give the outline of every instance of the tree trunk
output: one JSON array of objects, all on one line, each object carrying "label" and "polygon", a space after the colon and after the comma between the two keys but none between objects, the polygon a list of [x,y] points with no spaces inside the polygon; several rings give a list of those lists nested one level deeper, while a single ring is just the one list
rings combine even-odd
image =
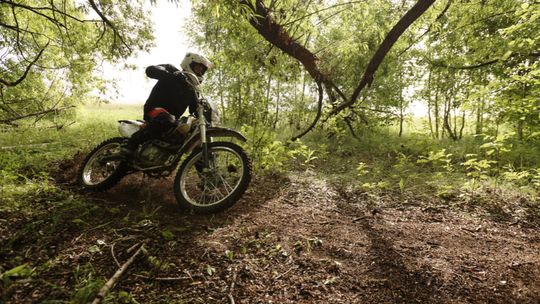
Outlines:
[{"label": "tree trunk", "polygon": [[476,112],[476,121],[475,134],[478,135],[483,133],[483,120],[484,104],[484,100],[481,96],[481,98],[479,98],[477,107]]},{"label": "tree trunk", "polygon": [[220,69],[218,80],[219,91],[220,101],[221,109],[222,107],[221,114],[221,119],[223,123],[225,123],[226,117],[226,109],[225,102],[223,94],[224,90],[223,81],[223,74],[221,70]]},{"label": "tree trunk", "polygon": [[270,73],[268,77],[268,80],[266,92],[266,101],[264,117],[263,116],[262,122],[265,124],[270,124],[271,117],[270,119],[269,117],[270,113],[270,96],[271,88],[272,74]]},{"label": "tree trunk", "polygon": [[279,118],[279,112],[280,94],[281,96],[280,87],[280,82],[278,78],[277,83],[277,91],[276,104],[275,117],[273,125],[273,129],[275,130],[276,129]]},{"label": "tree trunk", "polygon": [[439,139],[439,134],[440,118],[439,99],[439,89],[440,91],[439,85],[437,80],[437,84],[435,94],[434,103],[434,107],[435,113],[434,111],[435,127],[435,138]]},{"label": "tree trunk", "polygon": [[402,97],[400,100],[400,115],[399,132],[399,137],[402,137],[403,131],[404,114],[403,113],[403,106]]},{"label": "tree trunk", "polygon": [[404,101],[402,89],[403,89],[402,86],[403,88],[402,76],[400,76],[400,84],[399,103],[400,108],[399,123],[399,137],[402,137],[403,132],[404,112]]},{"label": "tree trunk", "polygon": [[463,137],[463,131],[465,126],[465,122],[466,116],[465,111],[462,111],[462,118],[461,125],[459,133],[459,139],[462,139]]},{"label": "tree trunk", "polygon": [[458,134],[457,128],[458,122],[457,108],[454,106],[452,107],[454,123],[453,124],[453,133],[456,137],[457,140],[458,138],[457,134]]},{"label": "tree trunk", "polygon": [[524,126],[524,120],[519,119],[517,123],[517,130],[518,140],[521,141],[522,141],[524,136],[523,132]]},{"label": "tree trunk", "polygon": [[431,115],[432,107],[431,102],[432,104],[431,97],[431,84],[432,70],[430,66],[428,77],[427,90],[427,95],[428,115],[428,121],[430,130],[430,134],[432,138],[436,138],[435,137],[433,130],[432,113]]},{"label": "tree trunk", "polygon": [[452,140],[456,141],[457,139],[456,135],[453,132],[452,127],[450,123],[451,118],[450,107],[451,109],[450,101],[450,97],[448,94],[445,99],[445,104],[444,108],[445,108],[443,119],[443,125],[448,135]]}]

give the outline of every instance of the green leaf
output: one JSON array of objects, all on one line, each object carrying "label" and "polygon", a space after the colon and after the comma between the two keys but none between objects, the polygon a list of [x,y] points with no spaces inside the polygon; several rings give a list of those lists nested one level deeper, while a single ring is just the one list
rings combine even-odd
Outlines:
[{"label": "green leaf", "polygon": [[27,263],[20,265],[13,268],[7,271],[0,275],[1,278],[18,277],[26,277],[30,275],[33,271],[33,269],[29,267]]},{"label": "green leaf", "polygon": [[501,60],[505,61],[511,56],[513,52],[511,51],[507,51],[501,58]]},{"label": "green leaf", "polygon": [[73,219],[72,222],[78,224],[86,224],[86,222],[79,218],[75,219]]},{"label": "green leaf", "polygon": [[216,271],[217,270],[213,267],[209,265],[206,265],[206,273],[210,276],[212,276]]},{"label": "green leaf", "polygon": [[175,238],[175,234],[169,230],[165,230],[161,231],[161,234],[163,238],[167,241],[170,241],[174,239]]}]

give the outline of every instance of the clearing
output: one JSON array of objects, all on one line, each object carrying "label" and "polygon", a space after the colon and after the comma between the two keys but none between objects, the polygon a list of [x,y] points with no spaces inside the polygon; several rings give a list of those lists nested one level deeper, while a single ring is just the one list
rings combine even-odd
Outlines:
[{"label": "clearing", "polygon": [[[390,192],[365,192],[346,185],[336,184],[310,171],[278,175],[255,176],[246,194],[234,207],[223,213],[210,216],[189,215],[177,208],[173,197],[171,180],[150,180],[138,175],[130,176],[106,193],[82,193],[64,198],[62,204],[43,200],[34,202],[32,217],[22,217],[12,213],[0,214],[0,260],[6,270],[27,262],[35,274],[22,278],[13,278],[3,291],[6,303],[50,302],[67,301],[84,302],[92,299],[98,289],[133,253],[132,246],[145,242],[146,254],[134,262],[105,301],[112,303],[485,303],[539,303],[540,297],[540,212],[538,203],[494,193],[491,200],[475,196],[442,198],[406,195]],[[80,157],[63,166],[55,182],[67,184],[73,182],[75,169]]]}]

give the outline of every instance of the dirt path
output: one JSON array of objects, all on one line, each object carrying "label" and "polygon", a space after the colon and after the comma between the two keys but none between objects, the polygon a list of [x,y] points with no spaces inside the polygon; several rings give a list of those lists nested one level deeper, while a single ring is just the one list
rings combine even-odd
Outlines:
[{"label": "dirt path", "polygon": [[[408,197],[406,204],[400,203],[402,199],[391,195],[377,195],[354,191],[334,185],[310,173],[299,173],[291,177],[275,176],[256,177],[241,201],[229,211],[215,216],[193,216],[177,210],[167,185],[170,181],[147,181],[133,176],[107,193],[90,197],[102,208],[115,208],[114,214],[96,221],[100,223],[117,219],[116,223],[89,231],[69,231],[52,252],[53,258],[64,262],[50,269],[50,274],[70,290],[74,290],[77,283],[73,273],[75,267],[89,263],[104,277],[112,275],[117,267],[108,249],[111,244],[115,244],[116,258],[122,262],[130,256],[125,251],[139,240],[146,240],[147,258],[136,263],[115,290],[127,291],[139,303],[540,303],[540,231],[534,227],[526,228],[519,222],[495,222],[487,217],[444,205],[428,206]],[[69,299],[69,293],[51,292],[50,288],[31,284],[12,297],[14,303],[26,299]],[[99,240],[103,246],[99,252],[89,252],[88,247]]]}]

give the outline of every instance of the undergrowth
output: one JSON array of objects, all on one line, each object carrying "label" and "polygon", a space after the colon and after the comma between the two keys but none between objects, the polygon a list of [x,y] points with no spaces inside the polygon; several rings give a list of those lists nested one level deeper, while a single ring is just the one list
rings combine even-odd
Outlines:
[{"label": "undergrowth", "polygon": [[[50,128],[46,122],[23,125],[16,129],[3,129],[0,133],[0,219],[4,221],[0,225],[0,257],[8,258],[0,262],[0,286],[3,291],[0,301],[13,293],[18,285],[29,283],[45,286],[54,293],[51,298],[63,298],[75,303],[84,303],[93,298],[104,281],[103,270],[96,269],[93,261],[106,247],[100,238],[81,250],[86,262],[67,268],[63,261],[47,258],[60,249],[67,236],[73,238],[98,229],[156,227],[155,237],[162,238],[168,245],[176,241],[176,232],[190,227],[179,227],[175,217],[173,226],[159,225],[155,215],[160,206],[148,205],[102,205],[58,185],[52,177],[57,165],[80,151],[87,151],[101,141],[117,135],[116,119],[139,119],[141,108],[134,106],[106,106],[79,108],[77,116],[66,119],[62,128]],[[402,204],[420,197],[429,202],[433,199],[482,207],[495,220],[509,220],[516,209],[506,198],[523,199],[528,206],[527,216],[540,220],[538,201],[540,186],[540,145],[533,140],[519,143],[512,134],[470,136],[456,142],[448,140],[433,140],[429,136],[418,133],[399,137],[388,129],[380,129],[363,132],[357,139],[345,132],[331,134],[318,130],[308,135],[303,141],[289,142],[282,136],[288,132],[271,131],[259,132],[245,125],[241,130],[249,139],[244,147],[252,159],[257,172],[294,173],[300,171],[309,171],[340,186],[375,195],[390,195]],[[73,288],[67,290],[46,275],[68,268],[74,280],[70,283]],[[111,293],[106,300],[117,303],[132,303],[130,293],[119,290]],[[149,259],[149,264],[155,265],[164,263]],[[17,232],[8,236],[8,230]]]}]

